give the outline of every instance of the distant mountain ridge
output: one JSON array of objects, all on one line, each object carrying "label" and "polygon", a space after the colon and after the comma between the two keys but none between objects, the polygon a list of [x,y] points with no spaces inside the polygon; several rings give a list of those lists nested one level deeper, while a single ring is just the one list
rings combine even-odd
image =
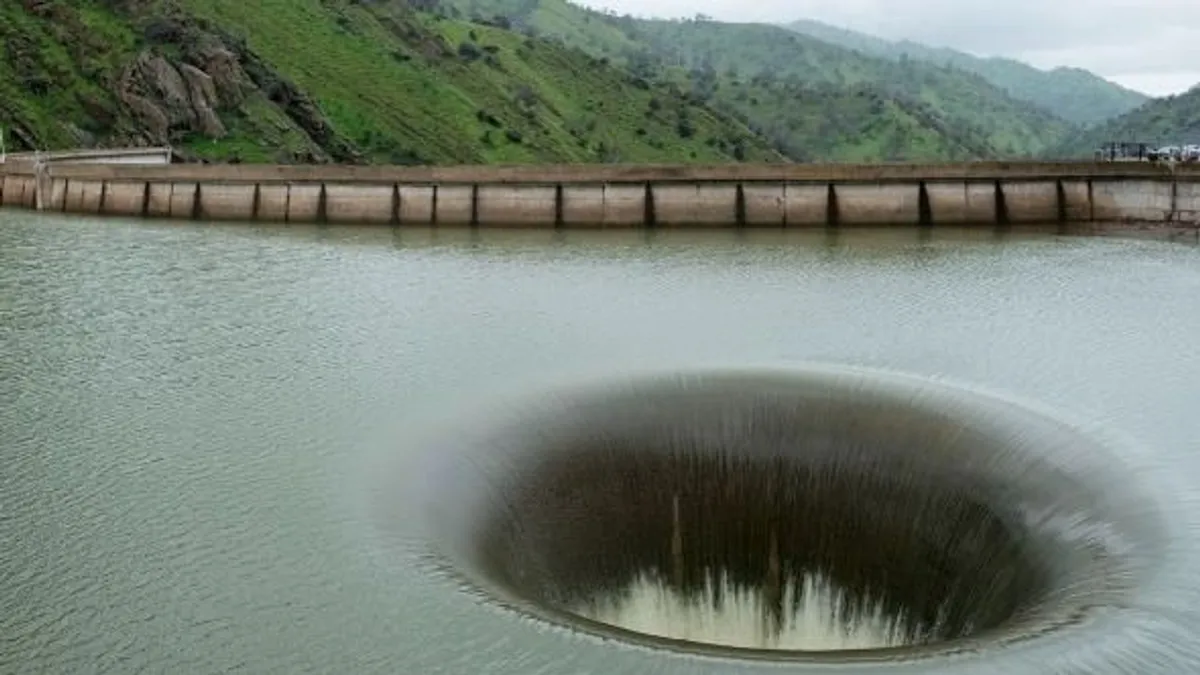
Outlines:
[{"label": "distant mountain ridge", "polygon": [[934,47],[906,40],[894,41],[810,20],[802,20],[786,24],[786,28],[819,40],[871,55],[897,60],[904,58],[950,66],[978,74],[996,86],[1006,90],[1015,98],[1038,105],[1075,124],[1092,125],[1104,122],[1129,112],[1151,100],[1147,95],[1128,89],[1081,68],[1061,67],[1050,70],[1042,70],[1014,59],[998,57],[980,57],[948,48]]},{"label": "distant mountain ridge", "polygon": [[1081,130],[1069,137],[1053,151],[1060,156],[1087,158],[1105,142],[1142,142],[1154,147],[1174,145],[1200,144],[1200,84],[1185,93],[1152,100],[1127,114],[1094,127]]},{"label": "distant mountain ridge", "polygon": [[773,24],[723,22],[702,16],[684,19],[647,19],[588,9],[568,0],[427,0],[451,16],[504,23],[518,30],[559,42],[628,69],[647,82],[670,82],[696,100],[736,116],[796,161],[850,161],[1019,158],[1040,156],[1076,131],[1075,125],[1046,108],[1018,98],[973,71],[914,59],[895,59],[856,50]]}]

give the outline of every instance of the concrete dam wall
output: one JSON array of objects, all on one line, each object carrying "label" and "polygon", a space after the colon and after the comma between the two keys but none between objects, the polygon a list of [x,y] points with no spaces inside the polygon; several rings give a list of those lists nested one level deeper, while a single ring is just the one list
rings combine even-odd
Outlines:
[{"label": "concrete dam wall", "polygon": [[581,227],[704,226],[807,227],[898,224],[923,225],[989,225],[1091,222],[1200,223],[1200,168],[1142,163],[965,163],[960,164],[643,166],[600,165],[448,167],[205,165],[10,161],[0,166],[0,204],[63,213],[226,221],[403,225],[452,225],[512,227]]}]

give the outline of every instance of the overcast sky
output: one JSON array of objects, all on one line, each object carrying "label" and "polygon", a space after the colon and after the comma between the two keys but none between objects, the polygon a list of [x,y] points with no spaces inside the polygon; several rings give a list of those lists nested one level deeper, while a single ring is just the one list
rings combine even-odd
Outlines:
[{"label": "overcast sky", "polygon": [[908,39],[932,45],[950,47],[975,54],[1010,56],[1043,68],[1064,65],[1082,67],[1134,89],[1154,95],[1178,93],[1200,82],[1200,0],[575,0],[581,4],[646,17],[681,17],[702,13],[724,21],[777,23],[806,18],[894,39]]}]

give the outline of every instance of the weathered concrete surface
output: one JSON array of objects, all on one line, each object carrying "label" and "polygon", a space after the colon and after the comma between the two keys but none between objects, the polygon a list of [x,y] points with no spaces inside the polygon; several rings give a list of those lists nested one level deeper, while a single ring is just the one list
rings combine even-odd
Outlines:
[{"label": "weathered concrete surface", "polygon": [[266,185],[258,185],[259,193],[259,200],[257,220],[265,222],[285,222],[288,218],[288,210],[290,185],[268,184]]},{"label": "weathered concrete surface", "polygon": [[469,185],[443,185],[436,188],[436,222],[440,225],[467,225],[472,224],[474,211],[474,188]]},{"label": "weathered concrete surface", "polygon": [[149,191],[146,212],[146,216],[154,218],[167,218],[171,216],[171,200],[174,187],[172,183],[152,182],[149,186]]},{"label": "weathered concrete surface", "polygon": [[32,164],[39,161],[45,164],[101,164],[144,165],[159,166],[171,164],[173,153],[170,147],[152,147],[148,148],[137,148],[87,149],[45,152],[37,153],[32,152],[8,153],[5,161],[17,164]]},{"label": "weathered concrete surface", "polygon": [[[487,224],[497,226],[639,227],[650,217],[659,226],[824,226],[832,222],[849,225],[914,224],[927,215],[932,224],[995,224],[1002,213],[1011,223],[1102,222],[1194,222],[1200,220],[1200,165],[1165,166],[1133,163],[983,163],[915,165],[779,165],[645,166],[595,165],[503,167],[262,166],[250,165],[120,165],[109,163],[36,162],[19,158],[0,164],[0,204],[58,211],[205,219],[426,225],[436,222],[448,225]],[[997,181],[1003,186],[1003,208],[998,208],[993,190]],[[925,181],[928,211],[922,209],[919,184]],[[828,198],[831,185],[836,199],[831,210]]]},{"label": "weathered concrete surface", "polygon": [[480,225],[541,226],[553,226],[556,219],[557,207],[556,188],[552,186],[520,186],[500,185],[494,186],[480,185],[478,192],[478,221]]},{"label": "weathered concrete surface", "polygon": [[96,214],[100,213],[102,195],[105,191],[104,181],[71,179],[66,187],[66,192],[63,210],[69,213],[88,214]]},{"label": "weathered concrete surface", "polygon": [[600,227],[605,225],[605,186],[598,185],[563,185],[563,201],[562,212],[563,225],[567,227]]},{"label": "weathered concrete surface", "polygon": [[1175,222],[1190,224],[1200,223],[1200,183],[1181,183],[1176,183],[1175,212]]},{"label": "weathered concrete surface", "polygon": [[43,205],[44,209],[52,211],[63,211],[65,205],[68,182],[66,179],[53,179],[50,183],[50,193]]},{"label": "weathered concrete surface", "polygon": [[102,212],[107,215],[112,215],[134,217],[142,215],[147,183],[143,182],[121,181],[108,181],[105,186],[105,193],[102,208]]},{"label": "weathered concrete surface", "polygon": [[1057,223],[1059,211],[1058,190],[1056,181],[1002,181],[1001,186],[1004,196],[1009,222],[1016,224],[1025,223]]},{"label": "weathered concrete surface", "polygon": [[646,190],[644,185],[622,185],[605,185],[603,198],[604,202],[603,225],[607,227],[612,226],[637,226],[644,223],[646,208]]},{"label": "weathered concrete surface", "polygon": [[175,182],[172,186],[170,209],[170,217],[175,218],[192,218],[198,207],[197,183],[183,182]]},{"label": "weathered concrete surface", "polygon": [[3,180],[3,191],[0,195],[3,206],[27,206],[26,201],[26,193],[31,191],[34,181],[33,176],[15,175],[6,175]]},{"label": "weathered concrete surface", "polygon": [[784,226],[786,217],[786,201],[783,183],[771,183],[763,184],[749,183],[742,186],[743,194],[746,226]]},{"label": "weathered concrete surface", "polygon": [[822,226],[827,225],[829,184],[814,184],[789,184],[785,186],[785,203],[786,223],[787,227],[806,226]]},{"label": "weathered concrete surface", "polygon": [[434,188],[430,186],[402,186],[400,188],[400,223],[405,224],[428,224],[433,221]]},{"label": "weathered concrete surface", "polygon": [[395,185],[362,185],[328,184],[324,185],[326,190],[326,210],[329,223],[340,223],[385,224],[393,222],[394,215],[395,197]]},{"label": "weathered concrete surface", "polygon": [[248,222],[253,220],[255,186],[251,184],[206,184],[201,186],[199,211],[201,218],[206,220],[225,221],[244,221]]},{"label": "weathered concrete surface", "polygon": [[1144,180],[1093,180],[1092,209],[1096,220],[1109,221],[1134,221],[1165,222],[1172,218],[1172,183]]},{"label": "weathered concrete surface", "polygon": [[931,224],[938,225],[975,225],[994,224],[996,220],[995,187],[991,182],[935,181],[926,183],[926,192],[929,201]]},{"label": "weathered concrete surface", "polygon": [[665,226],[688,226],[707,225],[726,226],[737,224],[736,204],[737,184],[718,184],[698,183],[696,184],[669,184],[652,186],[656,223]]},{"label": "weathered concrete surface", "polygon": [[311,223],[320,222],[321,218],[322,187],[321,183],[307,183],[289,185],[287,204],[287,221],[295,223]]},{"label": "weathered concrete surface", "polygon": [[1085,179],[1069,179],[1061,181],[1063,202],[1062,207],[1062,214],[1067,222],[1077,222],[1092,220],[1092,204],[1090,194],[1089,181]]},{"label": "weathered concrete surface", "polygon": [[837,201],[838,224],[846,225],[919,224],[919,184],[852,184],[834,185]]}]

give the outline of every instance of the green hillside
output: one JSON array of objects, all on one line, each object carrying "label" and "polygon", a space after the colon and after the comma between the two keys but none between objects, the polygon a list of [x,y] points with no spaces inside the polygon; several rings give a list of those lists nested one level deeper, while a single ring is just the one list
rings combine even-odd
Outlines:
[{"label": "green hillside", "polygon": [[[893,103],[878,110],[880,125],[871,126],[886,136],[902,135],[910,123],[895,115],[896,108],[920,109],[919,117],[937,121],[933,127],[921,122],[921,128],[948,135],[946,147],[970,146],[979,157],[1014,157],[1038,155],[1053,147],[1074,130],[1073,125],[1046,110],[1012,96],[979,75],[960,69],[913,60],[899,60],[868,55],[775,26],[762,24],[734,24],[705,20],[646,20],[591,11],[564,0],[443,0],[442,10],[453,16],[500,17],[519,29],[555,39],[629,67],[646,79],[663,77],[680,82],[679,70],[685,71],[693,89],[704,92],[723,107],[735,104],[719,88],[713,92],[702,80],[741,78],[758,82],[765,78],[786,82],[786,91],[797,92],[800,84],[815,90],[804,100],[825,97],[830,86],[857,91],[869,90]],[[776,93],[760,92],[756,99],[776,101],[782,111],[767,105],[752,109],[740,106],[750,122],[761,127],[777,122],[780,115],[818,115],[834,121],[858,113],[838,108],[838,101],[857,100],[847,96],[826,99],[830,106],[821,108],[782,99]],[[794,131],[787,140],[787,146],[824,147],[827,139]],[[820,128],[810,119],[795,119],[789,126],[799,129]],[[877,139],[857,143],[868,148]],[[925,145],[914,138],[914,146]]]},{"label": "green hillside", "polygon": [[[903,62],[869,57],[773,26],[758,24],[729,24],[710,21],[640,21],[636,28],[637,35],[659,52],[694,69],[711,69],[792,79],[814,85],[829,85],[873,89],[886,97],[912,105],[925,105],[958,135],[977,137],[996,156],[1012,157],[1042,153],[1070,132],[1072,126],[1046,111],[1016,99],[979,77],[964,71],[908,60]],[[836,109],[829,109],[831,115],[839,114]]]},{"label": "green hillside", "polygon": [[1103,144],[1112,141],[1146,142],[1153,147],[1173,145],[1200,144],[1200,85],[1185,93],[1154,100],[1131,112],[1097,127],[1084,130],[1068,138],[1058,149],[1059,153],[1066,156],[1086,157]]},{"label": "green hillside", "polygon": [[984,58],[945,48],[936,48],[909,41],[893,41],[808,20],[787,24],[787,28],[823,41],[867,54],[897,60],[905,57],[923,62],[950,66],[976,74],[1020,100],[1038,105],[1071,122],[1086,125],[1096,124],[1129,112],[1149,100],[1148,96],[1125,88],[1083,69],[1062,67],[1049,70],[1042,70],[1016,60],[996,57]]},{"label": "green hillside", "polygon": [[778,26],[717,23],[709,20],[649,21],[595,12],[558,0],[0,0],[0,33],[6,44],[0,67],[0,122],[10,149],[171,144],[184,156],[208,161],[439,164],[449,163],[851,161],[1016,158],[1050,153],[1078,135],[1075,126],[961,68],[861,54]]},{"label": "green hillside", "polygon": [[0,0],[0,31],[7,55],[0,63],[0,120],[12,149],[170,143],[198,157],[234,161],[309,161],[431,163],[780,161],[784,158],[741,122],[698,103],[674,88],[644,81],[579,51],[511,31],[413,10],[408,2],[361,3],[349,0],[123,0],[43,0],[37,3]]},{"label": "green hillside", "polygon": [[[994,154],[983,134],[969,135],[948,127],[930,107],[885,96],[875,89],[809,85],[787,80],[765,80],[760,77],[755,80],[723,79],[715,105],[746,121],[749,126],[770,139],[790,156],[800,161],[830,160],[847,162],[968,160],[985,158]],[[827,114],[836,109],[837,115]]]}]

